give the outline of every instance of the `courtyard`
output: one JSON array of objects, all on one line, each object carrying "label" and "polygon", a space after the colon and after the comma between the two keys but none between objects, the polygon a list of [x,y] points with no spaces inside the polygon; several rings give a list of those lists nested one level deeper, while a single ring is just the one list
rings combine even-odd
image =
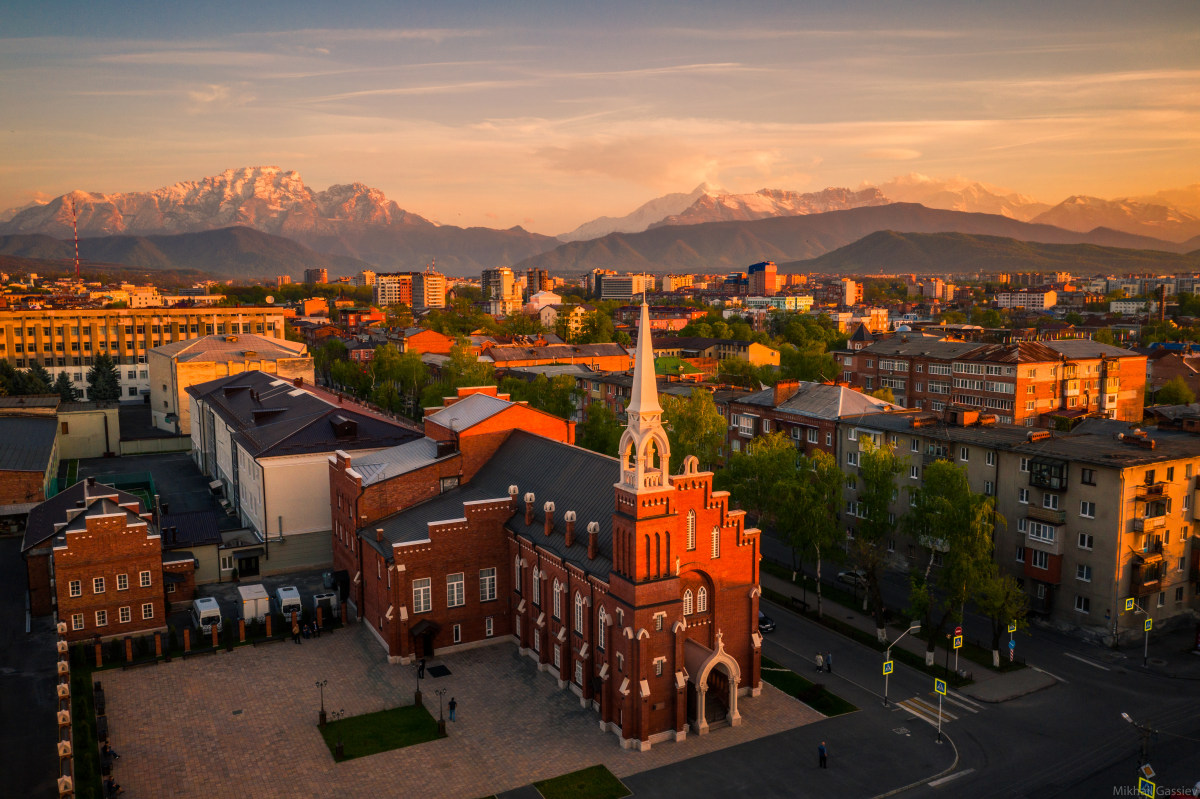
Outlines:
[{"label": "courtyard", "polygon": [[318,639],[250,647],[139,669],[96,672],[107,693],[112,746],[121,756],[115,776],[130,797],[322,797],[367,796],[480,797],[602,763],[620,778],[796,728],[824,717],[765,683],[761,696],[738,701],[743,725],[656,746],[646,753],[621,749],[615,734],[599,731],[598,716],[517,650],[509,641],[429,660],[426,666],[444,665],[451,673],[434,679],[428,672],[421,684],[425,705],[438,716],[437,689],[446,689],[444,700],[457,699],[457,721],[447,723],[449,737],[336,764],[315,725],[320,704],[316,681],[325,679],[324,708],[354,716],[413,702],[415,667],[390,664],[368,629],[358,624]]}]

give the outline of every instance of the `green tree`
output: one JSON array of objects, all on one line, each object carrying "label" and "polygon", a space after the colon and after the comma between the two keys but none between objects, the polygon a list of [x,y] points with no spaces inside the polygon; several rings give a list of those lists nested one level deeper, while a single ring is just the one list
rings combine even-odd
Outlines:
[{"label": "green tree", "polygon": [[55,383],[55,378],[49,372],[40,362],[33,361],[28,371],[32,385],[37,388],[45,385],[45,390],[41,390],[31,393],[50,393],[50,387]]},{"label": "green tree", "polygon": [[985,577],[977,586],[975,602],[977,609],[991,620],[993,667],[1000,667],[1000,650],[1001,636],[1007,631],[1009,624],[1016,623],[1018,630],[1027,627],[1028,597],[1014,577],[1001,573],[996,564],[992,563]]},{"label": "green tree", "polygon": [[519,378],[507,377],[501,381],[500,388],[502,393],[508,393],[515,401],[526,401],[531,406],[564,419],[571,419],[576,409],[576,404],[580,393],[574,377],[570,375],[559,375],[549,378],[544,374],[539,374],[531,381],[526,381]]},{"label": "green tree", "polygon": [[1092,340],[1096,342],[1112,346],[1116,346],[1116,338],[1112,331],[1108,329],[1100,330],[1093,334]]},{"label": "green tree", "polygon": [[891,388],[886,386],[869,393],[869,396],[891,403],[895,403],[895,397]]},{"label": "green tree", "polygon": [[616,457],[623,429],[612,410],[602,403],[594,402],[588,406],[585,419],[579,430],[579,445],[592,451]]},{"label": "green tree", "polygon": [[832,355],[822,352],[817,353],[800,350],[788,343],[777,345],[780,353],[780,363],[779,378],[784,379],[791,379],[815,382],[821,382],[833,379],[839,375],[840,367]]},{"label": "green tree", "polygon": [[73,402],[78,399],[78,392],[74,387],[66,372],[60,372],[52,387],[53,393],[58,393],[63,403]]},{"label": "green tree", "polygon": [[755,516],[760,524],[771,523],[779,509],[778,496],[778,487],[788,474],[795,471],[796,455],[795,447],[782,432],[757,437],[748,443],[743,451],[732,453],[725,468],[716,473],[719,487],[729,490],[733,499]]},{"label": "green tree", "polygon": [[1177,375],[1155,392],[1154,399],[1156,404],[1165,405],[1180,405],[1193,403],[1196,399],[1195,394],[1187,384],[1183,377]]},{"label": "green tree", "polygon": [[864,610],[869,608],[876,621],[877,635],[880,641],[886,640],[884,610],[880,584],[886,560],[888,544],[895,532],[897,523],[889,508],[896,493],[895,480],[903,471],[904,465],[891,446],[876,446],[867,438],[860,438],[858,512],[860,517],[851,547],[853,559],[865,576],[867,587]]},{"label": "green tree", "polygon": [[335,363],[347,361],[348,357],[348,350],[344,342],[333,337],[327,339],[313,352],[315,371],[327,383],[333,381],[333,368]]},{"label": "green tree", "polygon": [[452,347],[448,360],[443,363],[440,377],[437,381],[427,385],[421,396],[422,407],[441,407],[443,398],[454,394],[456,389],[461,387],[495,385],[494,369],[491,363],[480,361],[461,340]]},{"label": "green tree", "polygon": [[801,568],[804,558],[810,555],[815,559],[817,583],[817,617],[823,616],[823,601],[821,585],[822,564],[828,559],[838,557],[841,553],[839,546],[845,539],[839,520],[842,503],[844,476],[833,455],[816,450],[811,457],[802,457],[795,469],[785,474],[775,492],[777,507],[774,512],[777,533],[792,546],[795,569]]},{"label": "green tree", "polygon": [[610,314],[598,309],[587,314],[583,318],[579,334],[576,338],[577,343],[586,344],[609,343],[614,341],[615,329]]},{"label": "green tree", "polygon": [[119,401],[121,397],[121,390],[119,372],[111,356],[103,353],[95,357],[93,367],[87,372],[87,381],[89,385],[89,397],[92,401],[101,402],[108,402]]},{"label": "green tree", "polygon": [[[925,468],[921,486],[913,494],[914,506],[904,519],[904,529],[929,555],[924,569],[913,569],[910,574],[912,611],[923,619],[922,628],[927,635],[926,664],[932,665],[935,645],[947,623],[961,621],[963,607],[988,575],[992,560],[993,532],[997,519],[992,498],[974,493],[970,488],[965,470],[946,460],[939,460]],[[940,553],[941,565],[935,568]]]},{"label": "green tree", "polygon": [[671,449],[670,473],[677,473],[684,459],[690,455],[696,456],[701,469],[712,469],[716,463],[729,425],[716,407],[711,392],[696,387],[687,397],[666,394],[659,397],[664,411],[664,420]]},{"label": "green tree", "polygon": [[735,358],[721,360],[719,367],[719,372],[721,379],[750,390],[756,391],[767,385],[773,385],[779,377],[772,366],[756,366],[747,361]]}]

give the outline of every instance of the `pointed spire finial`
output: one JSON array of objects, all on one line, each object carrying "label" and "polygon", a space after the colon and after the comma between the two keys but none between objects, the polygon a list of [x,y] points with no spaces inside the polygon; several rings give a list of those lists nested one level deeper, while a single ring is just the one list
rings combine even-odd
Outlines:
[{"label": "pointed spire finial", "polygon": [[630,400],[626,411],[631,414],[663,413],[658,401],[655,377],[654,362],[650,326],[649,308],[644,298],[641,308],[640,325],[635,353],[635,361],[634,376]]}]

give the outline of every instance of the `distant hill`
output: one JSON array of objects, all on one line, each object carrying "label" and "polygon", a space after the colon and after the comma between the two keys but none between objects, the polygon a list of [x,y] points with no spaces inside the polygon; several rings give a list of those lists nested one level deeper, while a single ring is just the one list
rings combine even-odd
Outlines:
[{"label": "distant hill", "polygon": [[[372,268],[370,264],[355,259],[318,253],[292,240],[243,227],[230,227],[217,230],[170,235],[140,236],[107,236],[80,239],[80,256],[84,261],[154,270],[195,270],[212,276],[259,279],[268,279],[285,274],[298,278],[307,268],[327,268],[331,275],[345,275]],[[0,254],[44,261],[73,262],[74,243],[43,235],[19,235],[0,236]]]},{"label": "distant hill", "polygon": [[1134,271],[1172,272],[1200,270],[1200,251],[1182,254],[1153,250],[1127,249],[1086,244],[1047,244],[1002,237],[956,233],[901,233],[889,230],[873,233],[853,243],[815,258],[778,264],[781,272],[817,272],[850,274],[997,271],[1078,271],[1104,273]]},{"label": "distant hill", "polygon": [[596,268],[656,272],[715,272],[738,269],[765,259],[779,263],[814,258],[883,230],[919,233],[954,232],[1057,244],[1081,244],[1172,252],[1183,252],[1181,245],[1142,236],[1102,229],[1084,233],[1069,231],[1049,225],[1025,223],[1000,215],[931,209],[918,204],[898,203],[813,214],[745,221],[659,227],[635,234],[614,233],[591,241],[570,242],[515,264],[514,268],[546,268],[553,272],[583,272]]}]

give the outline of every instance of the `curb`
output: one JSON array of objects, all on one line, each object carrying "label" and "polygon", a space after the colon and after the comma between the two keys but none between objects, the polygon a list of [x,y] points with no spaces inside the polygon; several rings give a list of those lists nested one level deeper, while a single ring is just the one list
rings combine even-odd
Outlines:
[{"label": "curb", "polygon": [[951,765],[944,770],[901,787],[896,788],[884,793],[876,795],[873,799],[882,799],[902,793],[922,785],[938,779],[951,773],[958,767],[959,761],[959,754],[956,746],[950,736],[943,731],[941,736],[950,744],[954,751],[954,759]]}]

